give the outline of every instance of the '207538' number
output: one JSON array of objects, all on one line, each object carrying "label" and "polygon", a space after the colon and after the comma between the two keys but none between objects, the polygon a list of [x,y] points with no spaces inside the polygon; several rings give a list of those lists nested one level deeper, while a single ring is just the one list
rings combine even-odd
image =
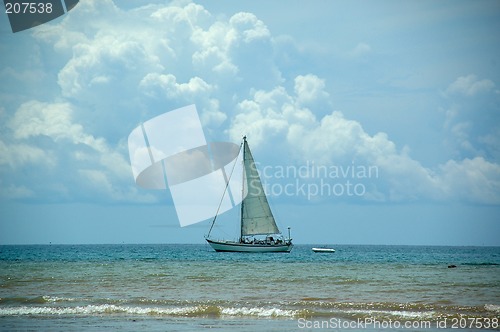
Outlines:
[{"label": "'207538' number", "polygon": [[499,318],[477,317],[478,318],[472,317],[467,318],[452,318],[451,323],[451,328],[454,329],[460,328],[461,329],[467,328],[472,329],[481,329],[483,328],[488,329],[492,328],[493,329],[497,329],[500,325]]},{"label": "'207538' number", "polygon": [[45,13],[49,14],[52,13],[52,3],[48,2],[49,3],[34,3],[36,2],[11,3],[7,2],[5,5],[6,10],[6,14],[18,14],[22,13],[24,14],[29,13],[33,14],[37,13],[41,14]]}]

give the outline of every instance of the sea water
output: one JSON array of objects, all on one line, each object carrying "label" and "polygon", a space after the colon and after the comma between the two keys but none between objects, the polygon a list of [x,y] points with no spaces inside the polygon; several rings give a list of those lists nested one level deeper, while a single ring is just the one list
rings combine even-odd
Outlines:
[{"label": "sea water", "polygon": [[290,253],[217,253],[207,245],[169,245],[72,245],[0,246],[0,330],[48,330],[52,331],[87,330],[203,331],[209,329],[220,331],[257,331],[328,330],[350,329],[355,330],[439,330],[461,328],[468,330],[483,328],[500,330],[500,247],[376,246],[360,246],[338,245],[335,253],[313,253],[311,245],[296,245]]}]

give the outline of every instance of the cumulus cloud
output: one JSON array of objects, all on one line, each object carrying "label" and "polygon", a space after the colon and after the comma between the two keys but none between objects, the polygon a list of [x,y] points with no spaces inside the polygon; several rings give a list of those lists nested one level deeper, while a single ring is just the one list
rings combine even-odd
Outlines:
[{"label": "cumulus cloud", "polygon": [[327,99],[329,95],[325,90],[325,81],[315,75],[309,74],[307,75],[300,75],[295,78],[295,82],[294,89],[297,96],[297,102],[304,106],[317,104],[317,103]]},{"label": "cumulus cloud", "polygon": [[[384,132],[369,135],[358,121],[347,119],[340,111],[334,111],[318,120],[309,109],[302,107],[300,101],[309,96],[309,89],[301,89],[299,83],[294,90],[295,94],[289,94],[284,87],[278,87],[270,91],[257,91],[251,100],[246,100],[237,105],[241,113],[235,116],[229,132],[232,138],[237,139],[245,132],[252,140],[252,145],[261,145],[268,141],[287,140],[288,154],[294,155],[304,163],[306,160],[325,165],[347,165],[353,163],[376,166],[380,173],[380,178],[365,197],[369,199],[392,201],[435,200],[453,200],[477,203],[496,204],[500,203],[500,165],[488,161],[482,158],[466,159],[459,161],[451,160],[434,168],[427,168],[409,155],[406,148],[399,150],[396,145]],[[317,92],[324,93],[322,85]],[[468,190],[469,185],[476,189]],[[300,82],[304,77],[295,79]],[[486,188],[482,193],[480,187]]]},{"label": "cumulus cloud", "polygon": [[[145,48],[137,35],[134,41],[124,35],[118,36],[111,34],[99,34],[90,42],[82,42],[73,46],[73,56],[58,74],[58,82],[61,87],[63,96],[80,99],[87,98],[92,100],[102,96],[102,89],[108,93],[116,90],[105,89],[111,85],[120,87],[122,93],[131,91],[132,86],[149,70],[162,69],[161,65],[157,63],[158,59]],[[124,71],[132,74],[124,76]],[[97,93],[93,97],[92,93]]]},{"label": "cumulus cloud", "polygon": [[[249,88],[257,86],[270,87],[281,81],[281,74],[274,61],[274,42],[266,25],[252,13],[240,12],[232,16],[227,22],[223,21],[214,22],[208,29],[195,29],[191,39],[197,47],[192,57],[194,68],[200,71],[204,71],[209,78],[216,79],[234,90],[239,90],[235,88]],[[255,70],[259,68],[266,70]]]},{"label": "cumulus cloud", "polygon": [[103,139],[97,139],[90,135],[85,134],[82,126],[71,122],[72,109],[70,103],[47,103],[34,100],[25,103],[21,105],[8,125],[13,131],[14,138],[19,139],[24,139],[41,135],[50,137],[56,141],[63,139],[68,139],[76,144],[81,143],[91,146],[94,149],[101,152],[105,149]]},{"label": "cumulus cloud", "polygon": [[308,109],[301,109],[297,107],[295,98],[289,96],[285,88],[280,86],[270,91],[266,91],[260,90],[255,92],[251,101],[247,99],[242,101],[237,105],[238,113],[234,118],[229,130],[229,134],[232,140],[238,140],[244,135],[251,137],[253,145],[258,145],[264,142],[264,140],[272,140],[277,136],[282,136],[288,130],[290,118],[299,119],[306,121],[315,121],[314,116]]},{"label": "cumulus cloud", "polygon": [[[127,184],[132,177],[130,173],[130,167],[123,153],[124,147],[111,147],[104,138],[91,135],[87,133],[82,125],[74,122],[73,115],[73,106],[69,102],[59,103],[50,103],[33,100],[21,105],[8,123],[10,129],[15,140],[12,144],[0,141],[0,165],[9,166],[17,171],[23,167],[38,169],[38,173],[29,173],[25,180],[29,181],[45,173],[45,178],[32,189],[22,185],[11,184],[7,186],[13,198],[33,197],[43,193],[66,199],[74,199],[78,197],[109,199],[117,201],[147,201],[152,202],[156,200],[153,196],[140,194],[132,183]],[[44,142],[44,150],[37,146],[40,142]],[[49,166],[46,170],[40,169],[41,165]],[[90,189],[77,191],[81,188]],[[98,192],[102,196],[95,196]]]},{"label": "cumulus cloud", "polygon": [[[112,1],[82,1],[58,23],[46,24],[33,31],[33,39],[45,46],[40,55],[49,54],[58,59],[56,102],[43,102],[33,97],[26,98],[14,108],[2,112],[7,119],[8,134],[3,134],[0,143],[0,166],[4,169],[44,162],[54,170],[51,181],[60,176],[54,190],[70,196],[68,186],[84,188],[88,198],[94,195],[118,201],[134,200],[155,201],[154,197],[139,193],[134,186],[124,140],[136,124],[169,110],[195,102],[207,132],[221,138],[223,131],[231,141],[239,141],[246,133],[253,147],[272,153],[279,151],[299,162],[310,160],[325,164],[349,164],[353,161],[379,167],[380,177],[367,197],[399,201],[419,199],[443,200],[452,199],[492,204],[499,203],[498,165],[487,155],[478,157],[473,135],[475,121],[465,116],[463,105],[449,105],[446,128],[463,142],[462,150],[469,148],[471,155],[427,168],[411,157],[406,147],[400,147],[383,132],[369,134],[360,123],[333,108],[325,79],[307,71],[300,75],[285,77],[277,53],[282,61],[288,53],[282,50],[291,44],[273,36],[265,23],[252,13],[240,12],[228,18],[214,16],[200,5],[187,2],[174,2],[168,5],[150,5],[130,10],[119,9]],[[459,77],[446,88],[444,95],[450,100],[461,95],[471,99],[494,91],[495,83],[488,79],[479,79],[474,75]],[[36,191],[25,182],[5,184],[18,197],[33,195]],[[350,59],[362,57],[372,51],[371,45],[361,42],[350,52]],[[495,142],[495,130],[483,130],[482,143]],[[487,190],[466,190],[468,186],[484,186]],[[293,59],[287,62],[290,67],[294,64]]]},{"label": "cumulus cloud", "polygon": [[0,140],[0,166],[7,165],[12,169],[17,169],[17,168],[27,164],[31,164],[34,166],[39,166],[43,165],[54,166],[54,156],[47,152],[35,146],[31,146],[27,144],[19,143],[8,144]]},{"label": "cumulus cloud", "polygon": [[186,104],[194,103],[200,106],[202,113],[202,123],[207,126],[214,125],[219,125],[226,120],[227,115],[219,109],[219,103],[218,99],[211,97],[217,88],[212,86],[199,77],[193,77],[186,83],[177,83],[176,77],[170,74],[164,75],[156,73],[150,73],[143,78],[139,85],[142,91],[147,95],[156,98],[160,98],[164,97],[170,99],[182,102]]},{"label": "cumulus cloud", "polygon": [[[161,112],[160,105],[174,105],[172,108],[195,102],[200,110],[203,123],[217,129],[226,119],[226,115],[219,108],[221,104],[226,105],[242,91],[244,95],[255,86],[271,87],[282,81],[281,74],[274,61],[274,42],[267,26],[252,13],[239,12],[226,19],[217,19],[200,5],[188,2],[174,2],[168,5],[150,5],[130,10],[121,10],[110,0],[97,5],[95,1],[84,1],[76,7],[58,24],[46,24],[34,32],[34,37],[52,47],[55,55],[68,57],[58,74],[58,82],[63,96],[83,109],[92,105],[96,119],[93,130],[105,136],[105,128],[101,123],[112,122],[125,127],[122,114],[138,115],[134,124]],[[120,105],[121,111],[109,110]]]},{"label": "cumulus cloud", "polygon": [[185,99],[189,99],[201,94],[205,95],[211,91],[212,87],[199,77],[194,77],[190,79],[188,83],[177,83],[174,75],[169,74],[163,75],[156,73],[149,73],[141,80],[140,85],[143,88],[149,93],[148,88],[151,89],[157,88],[169,98],[176,98],[181,97]]},{"label": "cumulus cloud", "polygon": [[[267,29],[254,15],[240,13],[227,20],[215,20],[202,6],[191,3],[173,3],[168,6],[147,6],[126,11],[117,8],[112,1],[83,1],[59,23],[43,25],[32,33],[35,40],[46,44],[41,53],[59,59],[60,69],[57,73],[59,89],[53,93],[59,95],[58,102],[24,101],[11,116],[7,116],[10,139],[1,141],[0,147],[3,153],[0,159],[0,165],[12,168],[42,161],[53,166],[53,173],[46,181],[62,182],[51,186],[66,195],[72,191],[61,187],[85,187],[89,193],[98,192],[117,200],[142,199],[124,183],[132,178],[122,138],[140,121],[186,103],[196,103],[204,125],[218,127],[228,118],[220,109],[220,98],[215,97],[218,86],[199,76],[185,76],[201,64],[200,73],[204,74],[206,63],[197,57],[216,49],[221,59],[208,71],[221,73],[232,67],[235,73],[242,73],[232,64],[241,46],[258,43],[269,36]],[[111,144],[110,132],[121,131]],[[206,40],[198,36],[214,35],[214,39]],[[143,200],[156,201],[155,197],[142,196]],[[219,31],[224,40],[218,40]]]},{"label": "cumulus cloud", "polygon": [[476,157],[472,159],[467,158],[461,161],[450,160],[439,167],[440,173],[440,187],[448,197],[458,197],[469,202],[485,204],[500,204],[500,165],[488,161],[481,157]]}]

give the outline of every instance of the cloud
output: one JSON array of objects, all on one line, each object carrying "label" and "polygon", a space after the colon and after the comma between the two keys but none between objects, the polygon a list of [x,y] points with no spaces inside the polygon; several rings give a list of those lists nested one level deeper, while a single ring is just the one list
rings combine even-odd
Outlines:
[{"label": "cloud", "polygon": [[[287,143],[285,155],[294,155],[296,160],[303,164],[308,161],[324,165],[349,165],[353,163],[377,167],[381,176],[375,180],[365,198],[380,201],[414,201],[418,200],[443,201],[449,200],[473,203],[500,204],[500,165],[490,162],[480,157],[459,161],[451,160],[434,168],[427,168],[409,155],[407,146],[399,150],[394,142],[389,139],[386,133],[380,132],[373,135],[368,134],[358,121],[347,119],[340,111],[333,111],[319,119],[308,109],[301,106],[301,100],[308,100],[310,89],[304,89],[300,83],[294,87],[294,94],[289,94],[284,87],[278,87],[270,91],[256,91],[251,100],[245,100],[238,105],[239,112],[232,121],[229,133],[234,140],[247,133],[254,147],[260,148],[268,142],[278,142],[284,139]],[[322,94],[324,86],[317,85],[317,93]],[[304,77],[297,77],[295,81],[302,82]],[[484,191],[479,190],[484,187]]]},{"label": "cloud", "polygon": [[[57,89],[53,91],[53,102],[30,95],[17,104],[2,111],[7,124],[0,141],[0,164],[3,174],[12,174],[6,170],[46,163],[47,178],[38,184],[16,178],[4,185],[19,197],[41,194],[41,188],[77,199],[100,199],[110,201],[133,201],[156,202],[158,198],[140,192],[134,186],[125,145],[127,134],[140,122],[167,111],[196,102],[206,132],[213,137],[238,141],[246,134],[253,147],[272,155],[273,161],[285,160],[299,163],[310,160],[326,164],[350,164],[354,162],[378,166],[381,174],[366,196],[388,201],[435,200],[458,200],[491,204],[498,204],[498,164],[492,156],[499,133],[492,106],[485,102],[481,112],[476,112],[478,98],[492,94],[496,86],[493,81],[472,75],[459,77],[445,88],[443,95],[449,103],[445,128],[461,151],[454,159],[428,168],[411,157],[408,146],[399,146],[384,132],[367,133],[361,122],[349,118],[349,113],[336,110],[331,101],[333,92],[327,89],[328,80],[311,71],[308,61],[294,60],[293,40],[273,35],[264,22],[252,13],[240,12],[228,17],[211,15],[202,5],[186,2],[175,2],[168,5],[150,5],[122,11],[111,0],[81,2],[61,20],[33,29],[32,40],[40,45],[39,57],[45,57],[36,69],[49,67],[56,72],[23,72],[16,68],[3,70],[0,74],[11,79],[34,73],[39,77],[57,77]],[[373,49],[368,43],[360,42],[342,61],[354,66]],[[475,180],[487,190],[465,190]]]},{"label": "cloud", "polygon": [[370,45],[369,45],[365,43],[361,42],[356,45],[356,47],[350,52],[351,56],[356,57],[361,57],[366,55],[367,54],[371,53],[372,50]]},{"label": "cloud", "polygon": [[329,98],[329,94],[324,91],[325,87],[325,81],[316,76],[317,75],[310,74],[306,75],[300,75],[295,78],[295,83],[294,87],[295,93],[298,97],[296,101],[302,105],[309,105],[318,103]]},{"label": "cloud", "polygon": [[[32,169],[37,169],[38,173],[30,173],[22,182],[26,181],[31,186],[12,183],[7,184],[13,198],[22,198],[33,197],[43,200],[43,195],[66,200],[73,200],[81,198],[88,200],[156,202],[156,198],[149,194],[141,194],[134,185],[128,161],[124,156],[125,146],[110,147],[104,138],[91,135],[87,133],[82,125],[74,122],[73,115],[73,106],[70,102],[58,103],[50,103],[33,100],[21,105],[8,123],[14,142],[9,144],[0,141],[0,166],[7,165],[16,170],[28,166]],[[45,170],[39,167],[42,165],[49,166]],[[37,146],[43,144],[44,150]]]},{"label": "cloud", "polygon": [[185,5],[181,2],[175,2],[168,6],[158,9],[151,13],[150,17],[158,21],[165,22],[169,24],[167,27],[172,32],[183,32],[189,38],[198,26],[207,28],[206,27],[212,23],[212,15],[200,5],[192,3],[185,3]]},{"label": "cloud", "polygon": [[478,80],[476,75],[460,76],[448,86],[444,93],[444,102],[448,104],[444,111],[445,115],[444,129],[448,136],[445,141],[447,145],[457,158],[463,157],[472,158],[479,156],[497,161],[500,161],[500,156],[498,152],[497,143],[500,139],[500,120],[496,106],[500,100],[499,95],[495,90],[495,83],[488,79]]},{"label": "cloud", "polygon": [[55,162],[52,154],[37,147],[18,143],[8,144],[0,140],[0,166],[7,165],[12,169],[16,169],[27,164],[31,164],[34,166],[40,166],[44,165],[53,166]]},{"label": "cloud", "polygon": [[[253,14],[241,12],[227,18],[216,19],[200,5],[187,2],[175,2],[167,6],[159,5],[150,5],[126,11],[117,8],[111,0],[98,6],[95,1],[87,1],[74,8],[59,24],[49,24],[34,32],[34,37],[52,47],[56,57],[67,57],[58,73],[58,81],[62,96],[73,102],[77,106],[76,113],[92,105],[96,119],[93,124],[92,131],[105,135],[110,133],[102,124],[111,122],[125,128],[122,113],[138,116],[134,124],[159,113],[161,104],[179,106],[196,102],[204,124],[217,128],[228,118],[219,108],[221,104],[228,105],[236,94],[260,85],[271,87],[281,80],[281,75],[273,60],[274,44],[267,26]],[[122,107],[119,112],[112,108]],[[136,112],[142,109],[142,114]]]},{"label": "cloud", "polygon": [[295,153],[300,155],[307,160],[313,160],[317,163],[329,165],[345,165],[356,164],[374,166],[379,170],[380,176],[372,188],[367,198],[375,197],[379,201],[382,195],[384,201],[400,201],[426,199],[439,199],[443,197],[440,192],[435,175],[431,170],[425,168],[417,161],[412,159],[407,153],[405,149],[398,151],[396,144],[389,139],[386,133],[380,132],[370,136],[358,121],[347,119],[340,111],[333,111],[332,113],[323,117],[316,126],[303,127],[299,122],[291,126],[287,138],[291,146],[297,147]]},{"label": "cloud", "polygon": [[[121,93],[130,92],[140,78],[150,70],[161,69],[158,59],[145,48],[139,39],[140,34],[136,35],[134,39],[122,35],[118,36],[113,33],[99,34],[91,41],[80,43],[73,46],[73,56],[58,74],[58,82],[62,90],[63,96],[80,99],[84,98],[92,100],[103,97],[103,92],[109,93],[113,91],[112,97],[117,96],[117,89],[109,89],[113,85],[121,88]],[[124,76],[125,71],[132,75]]]},{"label": "cloud", "polygon": [[24,186],[17,186],[13,185],[5,186],[0,182],[0,197],[10,199],[26,199],[35,196],[34,192],[28,188]]},{"label": "cloud", "polygon": [[174,75],[169,74],[163,75],[156,73],[148,73],[141,81],[139,85],[146,90],[146,93],[152,93],[148,91],[157,87],[160,91],[158,92],[164,94],[169,98],[180,98],[187,100],[191,99],[201,94],[204,95],[208,94],[213,88],[202,79],[198,77],[191,78],[188,83],[177,83]]},{"label": "cloud", "polygon": [[252,13],[241,12],[235,14],[227,21],[216,21],[207,29],[198,28],[194,30],[191,39],[195,45],[196,49],[192,56],[193,64],[198,71],[203,71],[211,79],[216,79],[223,85],[236,91],[243,88],[251,88],[257,86],[270,87],[281,81],[281,74],[274,61],[274,42],[266,25]]},{"label": "cloud", "polygon": [[200,106],[202,113],[201,119],[203,124],[208,126],[213,125],[217,126],[221,124],[227,119],[227,115],[219,109],[219,103],[218,99],[212,97],[217,88],[207,83],[202,79],[198,77],[193,77],[186,83],[177,83],[176,77],[170,74],[165,75],[154,73],[149,73],[141,81],[139,85],[141,90],[148,96],[156,98],[164,98],[181,102],[186,104],[195,103]]},{"label": "cloud", "polygon": [[[144,194],[139,194],[138,187],[130,186],[117,185],[116,180],[112,175],[111,177],[107,168],[99,168],[97,169],[81,169],[77,170],[77,174],[83,179],[80,186],[85,192],[90,194],[94,200],[97,198],[101,201],[126,202],[157,203],[157,198],[150,193]],[[90,199],[91,197],[86,197],[86,199]]]},{"label": "cloud", "polygon": [[487,161],[481,157],[476,157],[472,159],[465,159],[461,161],[450,160],[445,164],[440,166],[441,175],[440,180],[440,185],[445,194],[449,197],[457,197],[470,202],[484,204],[500,204],[500,165]]},{"label": "cloud", "polygon": [[328,98],[329,94],[324,90],[325,86],[324,80],[312,74],[306,75],[298,75],[294,80],[294,94],[289,94],[285,87],[281,86],[276,87],[270,91],[259,90],[254,92],[252,100],[246,99],[239,103],[237,107],[238,111],[232,122],[229,132],[230,137],[234,140],[238,139],[245,134],[252,138],[253,144],[258,145],[266,139],[269,139],[275,135],[281,135],[285,137],[291,135],[298,134],[299,128],[312,126],[317,122],[316,117],[307,106],[318,107],[323,107],[329,104]]},{"label": "cloud", "polygon": [[448,96],[449,95],[459,94],[467,96],[474,96],[478,94],[488,92],[493,90],[495,86],[494,82],[488,79],[479,80],[476,75],[470,74],[470,75],[458,77],[454,82],[449,85],[445,92]]},{"label": "cloud", "polygon": [[432,169],[425,167],[419,162],[411,158],[405,150],[398,151],[394,142],[388,139],[386,133],[378,133],[372,136],[366,133],[358,122],[346,119],[339,111],[323,117],[318,126],[307,129],[302,128],[296,123],[294,135],[289,134],[290,143],[299,148],[300,154],[312,160],[319,160],[324,163],[348,164],[348,160],[355,160],[357,164],[372,165],[379,169],[380,177],[375,189],[378,199],[381,192],[387,201],[434,200],[438,201],[449,200],[473,203],[494,204],[500,204],[500,165],[487,161],[480,157],[460,161],[450,160],[444,164]]},{"label": "cloud", "polygon": [[34,100],[22,104],[17,111],[12,119],[9,123],[9,127],[13,130],[13,136],[17,139],[25,139],[42,135],[47,136],[57,141],[63,139],[67,139],[76,144],[80,143],[88,145],[94,149],[102,152],[104,149],[104,144],[102,139],[97,139],[90,135],[85,134],[82,125],[71,123],[72,108],[69,103],[47,103]]},{"label": "cloud", "polygon": [[[140,121],[179,105],[196,102],[204,125],[218,127],[228,118],[220,109],[221,98],[216,97],[219,87],[208,80],[218,78],[209,74],[233,66],[234,74],[241,73],[231,62],[242,53],[237,50],[246,45],[253,48],[263,39],[269,39],[267,28],[253,14],[241,13],[226,20],[215,20],[202,6],[190,3],[172,4],[168,6],[147,6],[126,11],[117,8],[112,1],[83,1],[57,24],[45,24],[31,34],[37,42],[41,42],[41,55],[46,54],[59,64],[58,79],[59,91],[53,91],[58,101],[53,103],[36,100],[24,101],[13,112],[10,108],[6,113],[8,133],[0,146],[3,152],[0,164],[12,168],[44,161],[52,166],[44,180],[34,184],[31,178],[15,179],[28,184],[39,199],[42,191],[57,191],[69,199],[106,197],[112,200],[156,201],[157,197],[139,194],[135,187],[122,138],[128,134],[128,130]],[[221,61],[207,72],[201,65],[200,76],[188,76],[185,81],[180,79],[201,63],[195,58],[197,54],[209,54],[214,47],[220,52]],[[209,43],[198,35],[214,35]],[[53,182],[43,188],[43,182]],[[218,40],[219,32],[224,40]],[[78,192],[77,187],[86,189]],[[42,64],[48,59],[41,58]]]},{"label": "cloud", "polygon": [[260,90],[255,92],[252,100],[245,99],[237,105],[238,112],[232,122],[229,130],[229,134],[232,140],[239,140],[244,135],[248,135],[251,139],[253,145],[261,145],[264,141],[273,140],[276,136],[281,137],[286,136],[290,123],[298,121],[311,122],[315,121],[314,115],[309,110],[298,107],[296,99],[288,94],[284,87],[279,86],[270,91],[266,91]]}]

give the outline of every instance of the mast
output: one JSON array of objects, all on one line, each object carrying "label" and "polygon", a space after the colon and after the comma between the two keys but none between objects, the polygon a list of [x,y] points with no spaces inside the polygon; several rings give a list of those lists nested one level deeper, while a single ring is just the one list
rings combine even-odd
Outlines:
[{"label": "mast", "polygon": [[245,160],[246,155],[245,150],[245,145],[247,144],[246,140],[246,136],[244,136],[243,139],[243,156],[242,161],[243,165],[242,170],[243,168],[242,177],[242,198],[241,202],[240,219],[240,242],[244,241],[243,240],[243,212],[244,208],[245,188]]}]

